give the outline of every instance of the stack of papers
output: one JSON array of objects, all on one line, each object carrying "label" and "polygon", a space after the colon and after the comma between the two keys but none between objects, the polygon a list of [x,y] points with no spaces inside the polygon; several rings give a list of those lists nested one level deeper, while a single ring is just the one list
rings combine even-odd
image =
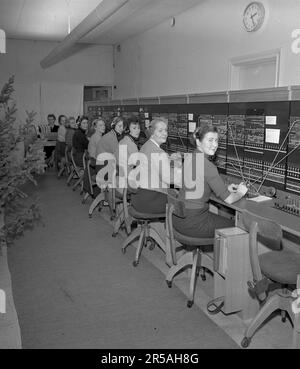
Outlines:
[{"label": "stack of papers", "polygon": [[269,197],[260,195],[259,196],[247,199],[250,201],[259,202],[268,201],[266,200],[270,200],[273,198]]}]

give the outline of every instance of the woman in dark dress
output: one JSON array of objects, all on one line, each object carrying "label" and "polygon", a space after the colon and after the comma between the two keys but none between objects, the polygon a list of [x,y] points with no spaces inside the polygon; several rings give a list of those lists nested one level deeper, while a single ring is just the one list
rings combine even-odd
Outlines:
[{"label": "woman in dark dress", "polygon": [[[185,159],[184,166],[184,173],[193,173],[192,177],[204,182],[197,183],[199,191],[195,191],[197,187],[193,187],[191,181],[190,184],[186,174],[183,180],[183,186],[178,196],[183,199],[185,203],[186,213],[186,218],[180,218],[174,215],[173,220],[174,228],[181,233],[192,237],[213,238],[215,229],[234,226],[234,221],[209,212],[209,200],[212,192],[226,203],[230,204],[239,200],[246,194],[248,189],[243,182],[238,185],[232,184],[227,187],[220,176],[216,167],[210,158],[214,157],[218,147],[218,132],[216,127],[205,123],[200,126],[194,133],[194,138],[196,149],[192,154]],[[196,175],[196,170],[202,171]],[[199,154],[198,161],[195,157]],[[198,162],[202,164],[200,169]]]},{"label": "woman in dark dress", "polygon": [[86,136],[86,131],[88,127],[88,118],[84,116],[80,120],[78,128],[75,132],[73,136],[73,142],[72,140],[73,145],[74,159],[76,165],[80,167],[83,167],[83,157],[84,151],[88,148],[88,144],[89,142],[87,137]]}]

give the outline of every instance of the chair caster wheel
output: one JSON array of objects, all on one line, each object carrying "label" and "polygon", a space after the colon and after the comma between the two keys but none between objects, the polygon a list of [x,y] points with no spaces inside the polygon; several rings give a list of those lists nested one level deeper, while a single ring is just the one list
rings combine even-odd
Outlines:
[{"label": "chair caster wheel", "polygon": [[206,281],[206,276],[205,275],[201,275],[201,277],[202,281]]},{"label": "chair caster wheel", "polygon": [[166,281],[168,287],[171,288],[172,288],[172,281]]},{"label": "chair caster wheel", "polygon": [[286,321],[286,316],[282,316],[284,317],[281,317],[281,320],[284,324]]},{"label": "chair caster wheel", "polygon": [[126,254],[126,248],[122,248],[121,250],[123,254]]},{"label": "chair caster wheel", "polygon": [[241,342],[241,347],[246,348],[248,347],[251,341],[251,338],[246,337],[245,336]]},{"label": "chair caster wheel", "polygon": [[138,266],[139,262],[135,260],[133,262],[133,266],[136,267]]},{"label": "chair caster wheel", "polygon": [[117,235],[117,233],[113,233],[112,236],[113,237],[115,238]]},{"label": "chair caster wheel", "polygon": [[193,305],[194,301],[188,300],[187,305],[188,308],[191,308]]},{"label": "chair caster wheel", "polygon": [[89,218],[92,218],[92,214],[89,214]]}]

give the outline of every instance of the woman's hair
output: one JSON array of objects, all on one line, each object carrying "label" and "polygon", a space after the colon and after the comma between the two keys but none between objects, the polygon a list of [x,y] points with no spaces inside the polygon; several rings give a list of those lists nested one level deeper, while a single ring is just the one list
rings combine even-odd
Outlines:
[{"label": "woman's hair", "polygon": [[118,123],[122,121],[123,123],[124,121],[123,117],[119,116],[115,117],[114,117],[111,123],[111,128],[113,129]]},{"label": "woman's hair", "polygon": [[129,118],[126,122],[126,124],[124,130],[125,134],[128,134],[130,130],[131,125],[139,125],[140,127],[140,124],[137,118],[135,117],[131,117],[133,118]]},{"label": "woman's hair", "polygon": [[81,128],[81,124],[83,120],[87,120],[87,123],[89,121],[87,116],[82,116],[82,118],[81,116],[78,124],[78,127]]},{"label": "woman's hair", "polygon": [[161,122],[166,123],[164,124],[168,125],[168,120],[163,117],[158,117],[154,119],[150,122],[149,128],[151,135],[153,134],[155,130],[158,123]]},{"label": "woman's hair", "polygon": [[56,116],[53,114],[48,114],[47,118],[54,118],[52,119],[56,120]]},{"label": "woman's hair", "polygon": [[94,128],[95,130],[98,121],[100,121],[104,123],[105,126],[105,122],[104,119],[100,118],[97,118],[93,120],[92,123],[92,128]]},{"label": "woman's hair", "polygon": [[64,116],[67,120],[67,117],[64,115],[59,115],[58,120],[59,125],[61,122],[61,120]]},{"label": "woman's hair", "polygon": [[196,147],[196,139],[197,139],[201,142],[207,133],[211,132],[214,133],[218,133],[217,127],[207,123],[203,123],[198,127],[197,127],[193,134],[190,138],[190,140],[193,146]]}]

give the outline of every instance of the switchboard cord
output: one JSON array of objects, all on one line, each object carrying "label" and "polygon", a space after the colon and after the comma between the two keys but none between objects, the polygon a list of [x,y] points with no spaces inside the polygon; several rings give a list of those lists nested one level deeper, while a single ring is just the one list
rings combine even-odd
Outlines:
[{"label": "switchboard cord", "polygon": [[[208,302],[207,306],[207,310],[209,314],[214,315],[220,312],[222,308],[224,305],[225,296],[221,296],[221,297],[216,298]],[[214,307],[214,308],[211,307],[215,306]]]}]

